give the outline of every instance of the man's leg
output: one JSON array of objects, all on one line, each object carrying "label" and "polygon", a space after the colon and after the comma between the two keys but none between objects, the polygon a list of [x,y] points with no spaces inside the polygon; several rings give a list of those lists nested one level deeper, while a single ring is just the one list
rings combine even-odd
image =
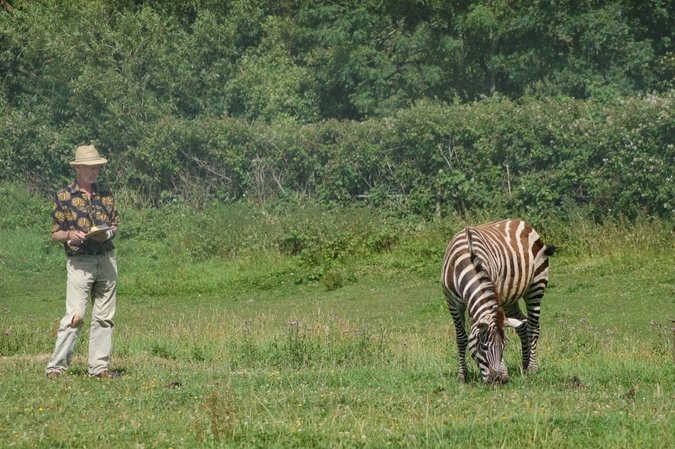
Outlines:
[{"label": "man's leg", "polygon": [[89,347],[89,376],[94,376],[109,369],[110,359],[112,351],[112,337],[114,324],[113,320],[116,309],[117,266],[115,256],[111,254],[97,257],[98,261],[98,268],[96,281],[93,288],[93,295],[92,316]]},{"label": "man's leg", "polygon": [[47,373],[64,373],[69,366],[71,358],[75,350],[78,336],[84,319],[92,285],[94,279],[93,274],[89,269],[84,257],[69,257],[66,264],[67,272],[66,307],[66,313],[60,322],[54,351],[46,369]]}]

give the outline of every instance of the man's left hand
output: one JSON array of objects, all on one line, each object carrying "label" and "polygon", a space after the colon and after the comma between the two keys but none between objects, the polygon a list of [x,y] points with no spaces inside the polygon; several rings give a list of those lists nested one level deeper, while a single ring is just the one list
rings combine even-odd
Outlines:
[{"label": "man's left hand", "polygon": [[90,237],[90,239],[99,242],[104,242],[110,239],[114,235],[112,230],[109,230],[109,231]]}]

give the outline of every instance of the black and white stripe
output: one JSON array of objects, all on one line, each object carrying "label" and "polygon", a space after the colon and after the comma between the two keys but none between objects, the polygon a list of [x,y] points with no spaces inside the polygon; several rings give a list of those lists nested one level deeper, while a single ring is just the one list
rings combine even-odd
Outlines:
[{"label": "black and white stripe", "polygon": [[[548,256],[554,253],[555,247],[545,245],[535,230],[527,223],[517,220],[503,220],[465,229],[456,234],[448,246],[442,266],[441,282],[455,326],[460,360],[459,378],[466,381],[467,369],[465,355],[467,345],[478,366],[485,383],[508,381],[508,374],[502,355],[506,340],[504,333],[504,326],[514,327],[521,341],[523,367],[531,373],[537,370],[536,348],[540,330],[539,320],[541,300],[548,282]],[[470,334],[466,333],[465,314],[467,310],[471,321]],[[521,296],[525,301],[527,316],[521,311],[518,302]]]}]

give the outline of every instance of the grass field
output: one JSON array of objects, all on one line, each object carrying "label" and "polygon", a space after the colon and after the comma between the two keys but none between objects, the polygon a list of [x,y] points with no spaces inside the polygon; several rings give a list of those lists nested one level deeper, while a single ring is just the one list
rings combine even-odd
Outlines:
[{"label": "grass field", "polygon": [[[264,269],[265,264],[285,267],[274,272],[278,278],[293,276],[289,259],[266,252],[257,260],[215,258],[183,264],[159,252],[154,256],[128,240],[119,242],[120,286],[113,367],[122,377],[108,381],[90,380],[86,373],[87,331],[83,331],[72,368],[66,377],[49,381],[43,373],[54,343],[55,324],[63,313],[65,282],[64,258],[59,249],[25,231],[4,229],[0,247],[0,447],[80,448],[304,447],[413,448],[450,447],[473,448],[665,448],[673,445],[675,432],[675,357],[671,319],[675,319],[675,251],[671,243],[655,252],[634,248],[628,235],[612,234],[604,238],[617,240],[614,251],[564,252],[552,260],[551,283],[543,302],[539,373],[526,376],[519,371],[519,344],[513,331],[506,352],[512,382],[499,388],[479,385],[474,363],[470,364],[472,382],[459,384],[454,331],[436,279],[442,253],[429,255],[429,264],[409,271],[394,263],[395,248],[365,265],[346,268],[350,280],[339,288],[328,288],[320,282],[288,283],[260,288],[236,281]],[[162,289],[162,284],[191,286]],[[666,223],[665,239],[673,239]]]}]

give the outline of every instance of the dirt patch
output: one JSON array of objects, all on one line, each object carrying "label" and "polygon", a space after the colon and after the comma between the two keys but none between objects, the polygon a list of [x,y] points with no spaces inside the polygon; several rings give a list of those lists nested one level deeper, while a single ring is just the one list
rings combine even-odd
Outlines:
[{"label": "dirt patch", "polygon": [[25,362],[46,362],[50,360],[51,354],[29,354],[27,355],[0,356],[0,363]]}]

